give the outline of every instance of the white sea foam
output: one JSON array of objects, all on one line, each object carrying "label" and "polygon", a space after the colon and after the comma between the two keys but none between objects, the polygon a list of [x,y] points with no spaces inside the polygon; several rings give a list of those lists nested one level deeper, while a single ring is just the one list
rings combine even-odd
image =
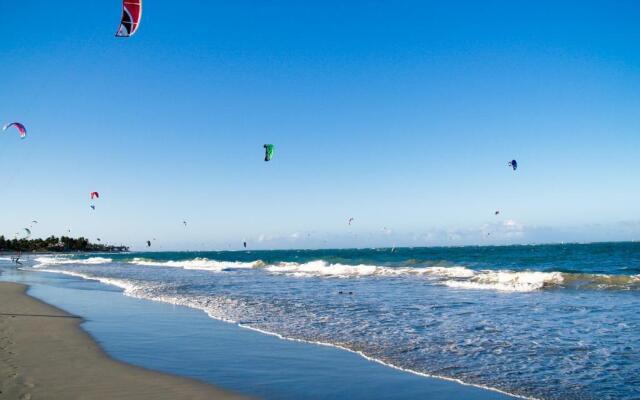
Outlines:
[{"label": "white sea foam", "polygon": [[479,271],[460,266],[443,267],[438,266],[418,268],[400,267],[390,267],[370,265],[359,265],[331,264],[321,260],[304,263],[281,263],[264,268],[269,272],[277,274],[284,274],[297,277],[334,277],[341,278],[365,276],[398,276],[409,275],[420,276],[450,287],[465,289],[490,289],[504,291],[534,291],[563,283],[563,274],[559,272],[545,272],[529,271],[519,272],[507,270],[500,270],[496,271],[484,270]]},{"label": "white sea foam", "polygon": [[[426,280],[432,283],[457,289],[476,290],[489,290],[519,292],[527,292],[562,286],[576,286],[599,289],[627,289],[640,283],[640,275],[627,276],[586,274],[576,274],[556,272],[497,270],[476,270],[460,266],[400,267],[360,264],[352,265],[337,263],[330,263],[324,260],[317,260],[304,263],[285,262],[269,265],[260,260],[246,262],[236,261],[223,261],[201,258],[176,261],[172,260],[162,261],[140,258],[134,258],[129,264],[141,266],[181,268],[188,270],[201,270],[215,272],[264,268],[269,274],[305,278],[315,277],[326,278],[389,277],[412,276]],[[36,264],[34,268],[50,267],[56,265],[73,264],[94,265],[111,263],[113,259],[101,257],[93,257],[85,259],[75,259],[63,256],[45,256],[35,258]]]},{"label": "white sea foam", "polygon": [[78,264],[92,265],[112,263],[110,262],[114,261],[110,258],[98,257],[93,257],[85,259],[75,259],[62,256],[44,256],[40,257],[36,257],[35,260],[38,264],[34,266],[36,268],[48,265]]},{"label": "white sea foam", "polygon": [[480,271],[476,272],[466,280],[447,280],[442,283],[450,287],[462,289],[486,289],[504,291],[511,291],[526,292],[539,290],[547,287],[556,286],[562,284],[564,280],[563,274],[559,272],[548,272],[528,271],[522,272],[506,271]]},{"label": "white sea foam", "polygon": [[270,272],[277,274],[283,274],[302,277],[321,276],[345,277],[354,276],[366,276],[379,274],[384,267],[380,267],[372,265],[358,265],[330,264],[322,260],[318,260],[305,263],[284,262],[268,266],[265,269]]},{"label": "white sea foam", "polygon": [[46,266],[43,266],[37,269],[42,272],[58,273],[71,276],[78,277],[84,279],[98,281],[107,284],[115,286],[123,289],[124,293],[133,297],[143,297],[135,294],[141,289],[141,285],[137,285],[132,282],[122,279],[117,279],[101,277],[96,277],[86,274],[71,271],[46,268]]},{"label": "white sea foam", "polygon": [[305,263],[284,262],[268,266],[265,269],[271,273],[293,275],[291,276],[308,277],[318,276],[337,277],[376,276],[426,275],[429,276],[438,276],[460,278],[470,277],[474,275],[475,271],[461,266],[443,267],[438,266],[430,267],[396,267],[369,265],[364,264],[356,265],[349,265],[337,263],[332,264],[322,260],[318,260]]},{"label": "white sea foam", "polygon": [[265,264],[260,260],[250,262],[228,261],[222,261],[212,260],[205,258],[197,258],[189,260],[177,261],[157,261],[140,258],[135,258],[130,264],[145,266],[169,267],[196,270],[204,270],[218,272],[236,269],[246,269],[259,268]]},{"label": "white sea foam", "polygon": [[428,274],[433,276],[453,278],[470,278],[475,277],[476,271],[460,266],[454,266],[452,267],[429,267],[421,269],[423,273]]},{"label": "white sea foam", "polygon": [[463,267],[453,267],[449,268],[439,267],[413,268],[405,267],[389,267],[363,264],[355,265],[351,265],[336,263],[329,263],[323,260],[318,260],[305,263],[284,262],[268,266],[264,269],[275,274],[282,274],[300,277],[337,277],[380,276],[422,275],[438,271],[439,269],[448,270],[448,274],[460,274],[464,273],[460,269],[467,270]]}]

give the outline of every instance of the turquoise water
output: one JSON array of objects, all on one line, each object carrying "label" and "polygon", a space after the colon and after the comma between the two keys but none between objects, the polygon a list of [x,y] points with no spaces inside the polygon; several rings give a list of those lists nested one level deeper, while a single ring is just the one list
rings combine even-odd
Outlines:
[{"label": "turquoise water", "polygon": [[130,296],[183,305],[203,310],[212,317],[283,337],[339,346],[379,361],[420,374],[449,378],[522,396],[549,399],[630,399],[640,397],[640,242],[526,246],[349,250],[171,253],[142,253],[90,256],[43,256],[34,258],[29,269],[62,272],[119,286]]}]

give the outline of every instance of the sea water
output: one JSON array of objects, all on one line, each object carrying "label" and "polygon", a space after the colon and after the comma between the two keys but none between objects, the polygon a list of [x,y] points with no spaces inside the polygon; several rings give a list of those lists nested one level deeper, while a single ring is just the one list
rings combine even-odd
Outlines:
[{"label": "sea water", "polygon": [[32,257],[25,269],[64,273],[119,286],[126,295],[192,307],[206,312],[209,316],[283,338],[334,345],[397,368],[424,375],[451,379],[526,397],[546,399],[627,399],[640,398],[640,243],[599,243],[585,244],[477,247],[213,252],[181,252],[43,256]]}]

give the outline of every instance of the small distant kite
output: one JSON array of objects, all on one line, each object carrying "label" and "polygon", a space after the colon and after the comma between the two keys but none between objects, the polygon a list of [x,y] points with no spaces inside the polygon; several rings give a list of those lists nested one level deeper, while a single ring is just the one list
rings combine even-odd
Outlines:
[{"label": "small distant kite", "polygon": [[26,138],[27,132],[25,126],[21,123],[17,122],[13,122],[7,124],[3,126],[3,131],[5,131],[11,127],[15,127],[18,130],[20,138],[22,139]]},{"label": "small distant kite", "polygon": [[518,164],[516,160],[514,159],[508,163],[508,166],[512,168],[514,171],[517,170],[518,166]]},{"label": "small distant kite", "polygon": [[123,5],[121,21],[120,25],[116,33],[115,37],[130,37],[134,35],[138,29],[141,20],[142,10],[142,0],[123,0]]},{"label": "small distant kite", "polygon": [[37,220],[33,220],[32,223],[34,224],[38,224],[38,221]]},{"label": "small distant kite", "polygon": [[26,235],[31,235],[31,230],[27,228],[24,228],[24,231],[28,234]]},{"label": "small distant kite", "polygon": [[148,247],[151,247],[151,241],[147,240],[147,242],[146,242]]},{"label": "small distant kite", "polygon": [[183,220],[182,222],[185,227],[187,226],[187,221],[185,221]]},{"label": "small distant kite", "polygon": [[99,238],[95,239],[99,242],[102,240]]},{"label": "small distant kite", "polygon": [[243,242],[243,247],[246,248],[247,248],[247,242],[245,242],[247,241]]},{"label": "small distant kite", "polygon": [[499,209],[498,211],[497,209],[494,213],[494,215],[499,215],[500,213]]},{"label": "small distant kite", "polygon": [[[101,198],[98,192],[94,191],[95,192],[90,192],[90,199],[92,200]],[[96,208],[95,204],[90,204],[90,208],[93,210],[97,209]]]},{"label": "small distant kite", "polygon": [[348,220],[348,225],[351,226],[353,221],[354,221],[354,218],[352,217],[351,216]]},{"label": "small distant kite", "polygon": [[264,144],[263,146],[265,150],[265,156],[264,161],[267,162],[271,160],[273,156],[274,149],[274,145],[272,144]]}]

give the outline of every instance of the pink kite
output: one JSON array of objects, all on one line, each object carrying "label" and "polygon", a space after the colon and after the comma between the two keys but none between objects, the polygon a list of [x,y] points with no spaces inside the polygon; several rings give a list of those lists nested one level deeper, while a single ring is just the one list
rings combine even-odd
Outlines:
[{"label": "pink kite", "polygon": [[4,125],[3,130],[4,131],[11,127],[15,127],[18,131],[21,138],[23,139],[26,137],[27,133],[26,129],[24,125],[18,122],[14,122]]}]

